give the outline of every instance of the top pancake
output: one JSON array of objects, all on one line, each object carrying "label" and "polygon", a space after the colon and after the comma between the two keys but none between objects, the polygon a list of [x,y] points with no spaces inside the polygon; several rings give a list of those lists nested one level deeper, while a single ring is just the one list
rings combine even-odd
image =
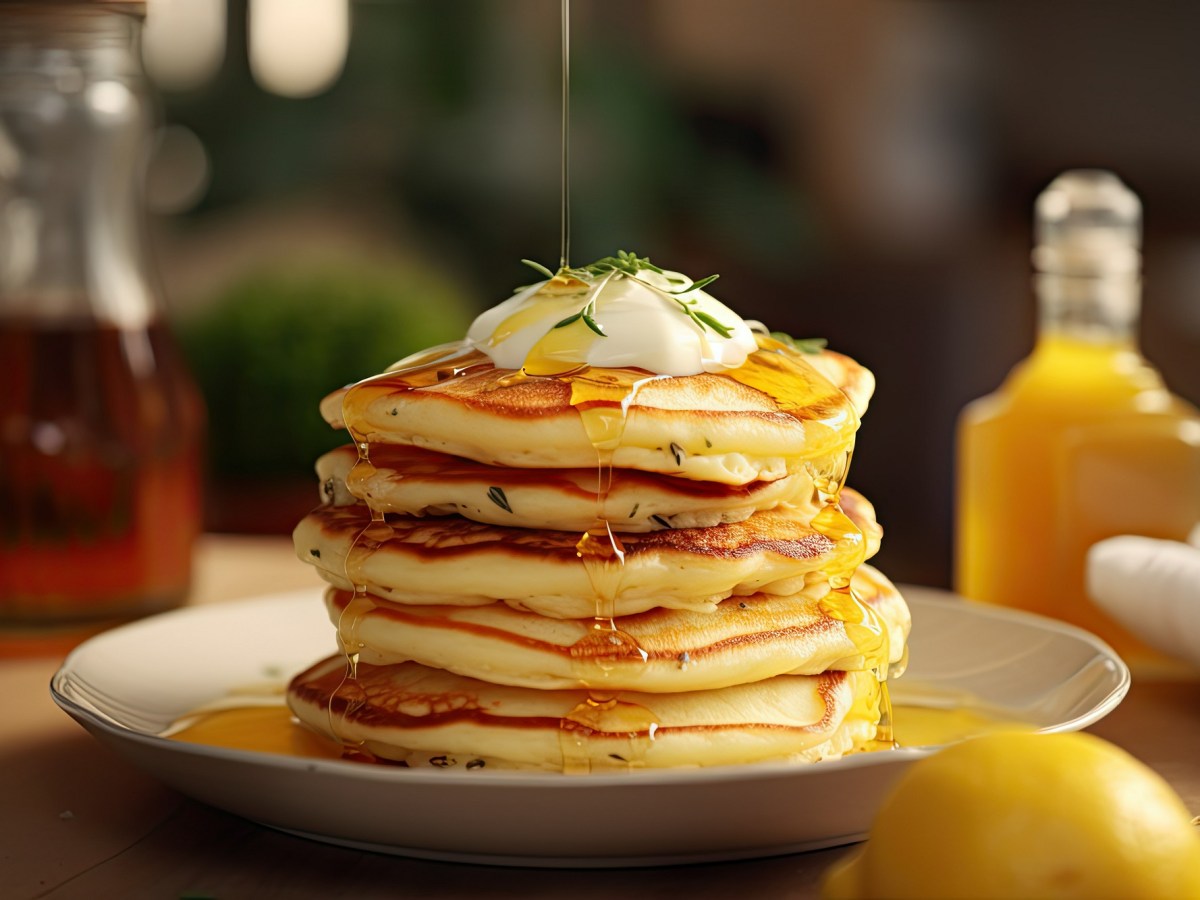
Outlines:
[{"label": "top pancake", "polygon": [[728,484],[773,480],[803,469],[805,462],[849,448],[874,386],[873,375],[849,358],[829,351],[809,355],[779,347],[752,353],[746,365],[725,373],[662,377],[635,370],[588,369],[569,375],[535,379],[494,367],[482,353],[459,348],[442,351],[326,397],[321,412],[333,426],[347,426],[358,441],[414,445],[495,465],[534,468],[583,468],[597,465],[598,451],[611,452],[610,465]]}]

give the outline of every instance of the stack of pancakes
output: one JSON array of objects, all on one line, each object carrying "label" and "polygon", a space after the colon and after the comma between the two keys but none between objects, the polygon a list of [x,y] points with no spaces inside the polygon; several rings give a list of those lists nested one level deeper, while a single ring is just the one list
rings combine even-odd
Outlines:
[{"label": "stack of pancakes", "polygon": [[870,503],[843,485],[858,424],[874,386],[871,373],[836,352],[802,353],[762,335],[745,365],[727,372],[667,377],[632,369],[579,368],[550,378],[498,367],[468,343],[437,348],[325,399],[321,413],[353,439],[317,462],[325,501],[295,529],[295,549],[330,585],[325,599],[344,651],[297,675],[288,689],[289,706],[302,721],[356,753],[415,765],[538,768],[575,772],[614,768],[728,764],[770,759],[817,761],[875,745],[886,712],[887,669],[902,661],[910,620],[895,586],[863,562],[877,550],[881,534]]}]

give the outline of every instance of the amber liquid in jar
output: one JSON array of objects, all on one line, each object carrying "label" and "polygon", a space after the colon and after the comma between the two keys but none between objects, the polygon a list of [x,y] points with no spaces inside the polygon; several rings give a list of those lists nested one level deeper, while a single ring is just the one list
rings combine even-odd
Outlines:
[{"label": "amber liquid in jar", "polygon": [[34,625],[127,618],[180,604],[190,585],[192,545],[199,529],[203,404],[170,333],[160,320],[144,328],[124,329],[91,321],[39,322],[0,319],[0,623]]}]

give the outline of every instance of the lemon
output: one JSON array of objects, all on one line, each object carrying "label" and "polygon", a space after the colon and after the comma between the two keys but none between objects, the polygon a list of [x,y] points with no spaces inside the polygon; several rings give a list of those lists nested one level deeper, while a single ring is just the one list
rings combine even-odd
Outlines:
[{"label": "lemon", "polygon": [[1172,898],[1200,898],[1200,836],[1180,798],[1162,778],[1124,751],[1096,737],[1082,733],[1046,734],[1005,732],[965,741],[914,764],[900,779],[879,810],[864,848],[829,872],[822,887],[826,900],[881,898]]}]

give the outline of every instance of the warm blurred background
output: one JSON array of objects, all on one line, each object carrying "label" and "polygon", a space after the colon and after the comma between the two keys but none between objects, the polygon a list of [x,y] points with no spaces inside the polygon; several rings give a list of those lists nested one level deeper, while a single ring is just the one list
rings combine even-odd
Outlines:
[{"label": "warm blurred background", "polygon": [[[946,586],[950,576],[954,420],[964,401],[992,390],[1032,343],[1034,319],[1028,260],[1032,199],[1063,168],[1111,168],[1142,196],[1146,212],[1142,346],[1178,394],[1200,402],[1200,71],[1195,48],[1200,5],[1092,0],[935,2],[819,0],[572,0],[572,262],[580,263],[627,248],[694,275],[722,274],[713,292],[742,313],[798,336],[821,336],[874,369],[880,383],[859,442],[851,482],[875,502],[888,535],[879,562],[895,579]],[[255,0],[154,0],[146,59],[162,92],[164,128],[149,184],[166,293],[209,401],[212,433],[209,528],[284,532],[317,496],[312,460],[339,440],[316,416],[319,396],[429,343],[459,336],[470,317],[530,279],[521,256],[555,264],[559,249],[559,0],[350,0]]]}]

